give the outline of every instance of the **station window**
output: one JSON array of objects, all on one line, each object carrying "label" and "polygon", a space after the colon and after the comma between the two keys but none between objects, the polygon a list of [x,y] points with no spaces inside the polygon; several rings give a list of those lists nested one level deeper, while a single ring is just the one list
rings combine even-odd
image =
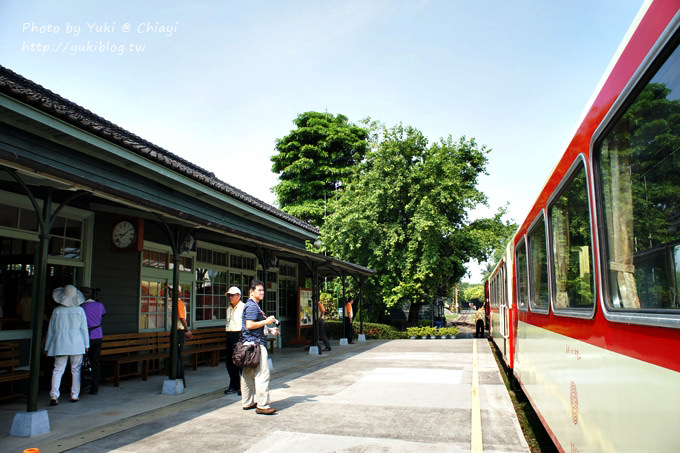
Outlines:
[{"label": "station window", "polygon": [[144,250],[142,263],[143,267],[151,268],[156,269],[169,269],[168,258],[168,253],[151,250]]},{"label": "station window", "polygon": [[[0,329],[12,338],[13,333],[8,331],[28,329],[31,325],[31,308],[33,281],[36,274],[35,257],[39,242],[38,217],[30,201],[26,196],[0,190]],[[70,284],[80,287],[89,283],[90,256],[90,245],[94,223],[94,213],[66,205],[55,218],[50,234],[47,262],[46,285],[45,291],[50,295],[54,288]]]},{"label": "station window", "polygon": [[72,259],[80,259],[83,228],[83,221],[72,219],[67,219],[63,217],[57,217],[50,232],[51,236],[49,251],[49,255]]},{"label": "station window", "polygon": [[516,267],[517,289],[518,308],[527,308],[528,292],[527,260],[526,242],[522,241],[517,247],[516,252]]},{"label": "station window", "polygon": [[[141,283],[140,316],[140,323],[139,327],[140,331],[161,330],[170,330],[171,326],[170,322],[172,314],[172,294],[169,289],[170,285],[165,281],[161,280],[143,279]],[[180,292],[178,296],[184,303],[187,314],[187,323],[190,325],[191,302],[192,298],[191,291],[191,285],[180,285]]]},{"label": "station window", "polygon": [[604,239],[603,274],[607,280],[608,295],[606,302],[610,309],[633,311],[663,311],[680,309],[679,295],[680,283],[680,176],[680,70],[680,51],[676,48],[648,81],[633,93],[632,100],[617,117],[596,147],[599,204],[603,206],[602,212]]},{"label": "station window", "polygon": [[529,271],[530,307],[539,311],[547,311],[549,306],[549,293],[548,272],[546,248],[545,218],[541,215],[538,220],[532,227],[528,235],[529,257]]},{"label": "station window", "polygon": [[550,223],[552,234],[552,264],[554,272],[555,309],[582,309],[590,311],[594,306],[594,293],[593,268],[591,256],[591,229],[585,167],[581,161],[576,167],[571,177],[562,189],[550,208]]},{"label": "station window", "polygon": [[226,311],[228,303],[226,293],[228,289],[228,272],[224,269],[212,269],[199,265],[196,269],[196,306],[195,317],[197,321],[226,320]]},{"label": "station window", "polygon": [[280,264],[279,269],[279,280],[278,284],[279,300],[279,315],[283,317],[290,316],[295,316],[297,312],[298,294],[298,288],[296,276],[297,274],[297,269],[295,265]]},{"label": "station window", "polygon": [[140,331],[149,330],[158,330],[165,329],[166,299],[164,295],[165,282],[159,281],[142,280],[141,285],[140,316]]},{"label": "station window", "polygon": [[242,299],[244,302],[247,301],[249,294],[249,288],[251,280],[255,278],[255,273],[250,274],[248,273],[235,272],[232,270],[229,274],[229,286],[235,286],[240,288],[242,295]]}]

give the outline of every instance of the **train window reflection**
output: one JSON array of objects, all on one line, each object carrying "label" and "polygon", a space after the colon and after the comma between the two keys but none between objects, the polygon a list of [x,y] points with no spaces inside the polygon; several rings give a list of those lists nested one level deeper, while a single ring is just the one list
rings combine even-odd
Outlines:
[{"label": "train window reflection", "polygon": [[529,273],[530,295],[530,305],[532,309],[547,309],[549,305],[549,297],[548,274],[546,248],[546,240],[544,220],[541,216],[540,221],[536,223],[528,235],[529,247]]},{"label": "train window reflection", "polygon": [[604,207],[605,247],[605,275],[608,275],[609,295],[607,302],[611,308],[633,310],[664,310],[680,308],[678,298],[678,245],[680,241],[680,102],[680,73],[677,69],[680,58],[680,52],[677,48],[655,75],[637,95],[598,146],[599,175],[601,183],[600,197]]},{"label": "train window reflection", "polygon": [[518,306],[521,308],[527,307],[528,290],[527,265],[527,260],[526,243],[524,242],[518,245],[516,253],[516,267],[517,289]]},{"label": "train window reflection", "polygon": [[593,267],[591,257],[591,234],[589,208],[585,168],[581,163],[571,179],[566,185],[550,209],[550,220],[552,229],[553,265],[555,276],[555,309],[592,309],[594,301]]}]

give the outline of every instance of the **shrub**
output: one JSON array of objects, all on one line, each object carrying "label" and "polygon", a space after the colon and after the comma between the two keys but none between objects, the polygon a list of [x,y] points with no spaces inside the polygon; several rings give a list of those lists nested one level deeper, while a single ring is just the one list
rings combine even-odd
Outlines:
[{"label": "shrub", "polygon": [[440,335],[444,336],[449,335],[452,337],[454,337],[459,333],[459,329],[455,327],[447,327],[445,328],[441,328],[439,329]]},{"label": "shrub", "polygon": [[429,326],[423,327],[411,327],[407,328],[407,336],[409,337],[434,336],[446,336],[448,335],[452,337],[456,336],[460,331],[455,327],[450,327],[437,329]]},{"label": "shrub", "polygon": [[421,332],[422,332],[422,328],[420,327],[408,327],[407,329],[407,333],[409,337],[419,337],[423,335]]},{"label": "shrub", "polygon": [[[364,322],[363,325],[365,335],[367,339],[399,339],[408,338],[407,333],[399,331],[391,326],[383,324]],[[329,338],[336,339],[344,337],[343,322],[334,320],[325,320],[326,332]],[[360,323],[353,324],[355,336],[360,333],[359,330]]]}]

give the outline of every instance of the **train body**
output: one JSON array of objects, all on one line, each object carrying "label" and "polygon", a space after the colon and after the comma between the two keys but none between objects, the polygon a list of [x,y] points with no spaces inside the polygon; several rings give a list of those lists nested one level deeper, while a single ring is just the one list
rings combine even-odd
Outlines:
[{"label": "train body", "polygon": [[680,0],[653,0],[644,4],[596,91],[574,135],[527,216],[505,250],[504,256],[486,283],[490,309],[491,335],[509,368],[560,450],[572,452],[680,451],[680,332]]}]

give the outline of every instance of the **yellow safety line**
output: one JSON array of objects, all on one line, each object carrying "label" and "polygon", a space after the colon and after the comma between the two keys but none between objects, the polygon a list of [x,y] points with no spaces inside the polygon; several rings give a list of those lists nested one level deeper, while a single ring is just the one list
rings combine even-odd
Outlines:
[{"label": "yellow safety line", "polygon": [[471,423],[471,452],[483,452],[482,428],[481,419],[481,413],[479,389],[478,361],[477,352],[477,340],[473,338],[472,385]]}]

